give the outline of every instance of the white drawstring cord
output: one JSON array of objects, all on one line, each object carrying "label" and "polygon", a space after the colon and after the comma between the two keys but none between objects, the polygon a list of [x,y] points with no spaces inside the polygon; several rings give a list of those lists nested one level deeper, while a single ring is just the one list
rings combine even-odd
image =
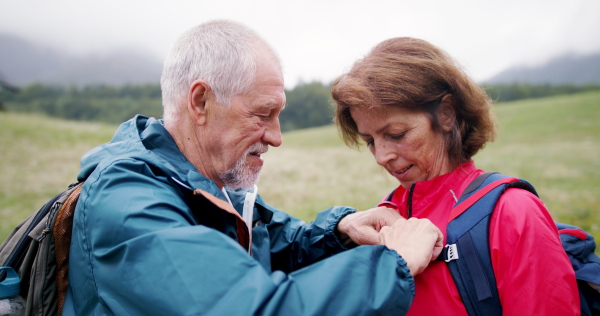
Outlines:
[{"label": "white drawstring cord", "polygon": [[449,190],[453,197],[456,203],[457,201],[458,203],[458,199],[453,191],[454,190]]},{"label": "white drawstring cord", "polygon": [[254,209],[254,205],[256,200],[257,195],[257,191],[258,189],[256,185],[254,185],[253,190],[249,192],[246,193],[243,209],[243,214],[242,216],[248,227],[250,234],[252,233],[252,225]]},{"label": "white drawstring cord", "polygon": [[[256,185],[254,185],[253,190],[246,193],[244,202],[243,207],[242,217],[247,226],[249,234],[250,243],[250,247],[248,250],[250,253],[252,246],[252,225],[254,210],[254,205],[256,200],[257,194],[258,189]],[[222,191],[226,197],[229,203],[233,207],[232,203],[228,194],[224,186]]]}]

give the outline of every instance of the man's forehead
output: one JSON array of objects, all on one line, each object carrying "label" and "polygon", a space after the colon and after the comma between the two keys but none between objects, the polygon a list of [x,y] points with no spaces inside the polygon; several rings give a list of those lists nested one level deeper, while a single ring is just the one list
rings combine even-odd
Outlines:
[{"label": "man's forehead", "polygon": [[286,101],[286,96],[284,90],[279,91],[270,89],[266,91],[256,93],[253,103],[258,107],[265,110],[284,109]]}]

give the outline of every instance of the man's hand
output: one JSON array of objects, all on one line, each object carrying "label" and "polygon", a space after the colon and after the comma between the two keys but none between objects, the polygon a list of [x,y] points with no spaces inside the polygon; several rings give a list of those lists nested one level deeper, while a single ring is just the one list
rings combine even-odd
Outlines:
[{"label": "man's hand", "polygon": [[338,224],[337,228],[341,242],[345,246],[353,242],[359,245],[371,245],[380,244],[380,237],[379,233],[383,226],[391,226],[398,220],[402,218],[396,210],[385,207],[378,207],[366,211],[358,212],[345,216]]},{"label": "man's hand", "polygon": [[391,226],[383,227],[380,231],[380,243],[385,245],[389,248],[395,250],[406,261],[412,275],[415,276],[420,273],[427,267],[430,262],[435,260],[443,249],[443,235],[439,229],[428,219],[423,219],[411,218],[407,220],[403,218],[398,220]]}]

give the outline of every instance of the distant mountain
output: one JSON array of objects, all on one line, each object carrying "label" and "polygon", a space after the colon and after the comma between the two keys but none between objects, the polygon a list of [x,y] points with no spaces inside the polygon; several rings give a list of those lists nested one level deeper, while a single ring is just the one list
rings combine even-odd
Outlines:
[{"label": "distant mountain", "polygon": [[161,62],[150,57],[130,52],[120,52],[99,56],[75,56],[47,47],[42,46],[14,36],[0,33],[0,79],[15,85],[25,85],[37,82],[48,84],[67,85],[108,84],[113,85],[159,83],[162,66]]},{"label": "distant mountain", "polygon": [[590,84],[600,84],[600,52],[587,55],[580,55],[570,54],[561,56],[546,63],[546,64],[535,67],[514,67],[502,72],[483,83],[488,84],[511,83],[546,84],[558,85],[567,84],[579,85]]}]

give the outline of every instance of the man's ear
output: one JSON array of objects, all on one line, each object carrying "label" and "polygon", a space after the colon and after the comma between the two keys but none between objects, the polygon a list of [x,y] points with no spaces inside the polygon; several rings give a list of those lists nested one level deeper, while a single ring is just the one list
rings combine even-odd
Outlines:
[{"label": "man's ear", "polygon": [[192,121],[198,125],[202,125],[206,123],[207,115],[207,103],[210,98],[211,90],[210,85],[206,81],[200,80],[195,80],[190,87],[188,103],[188,111],[191,117]]},{"label": "man's ear", "polygon": [[455,124],[455,117],[456,115],[455,110],[455,106],[456,98],[451,94],[447,94],[442,98],[438,113],[438,117],[440,125],[443,131],[447,132],[451,131]]}]

